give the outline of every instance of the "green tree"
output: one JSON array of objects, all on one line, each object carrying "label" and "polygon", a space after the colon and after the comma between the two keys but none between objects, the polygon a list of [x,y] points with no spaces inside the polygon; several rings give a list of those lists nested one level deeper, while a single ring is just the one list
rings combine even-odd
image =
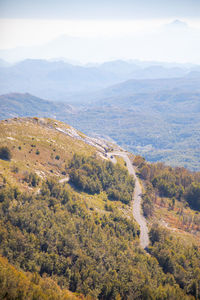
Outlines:
[{"label": "green tree", "polygon": [[1,148],[0,146],[0,159],[5,160],[11,160],[11,155],[12,157],[10,149],[6,146],[2,146]]}]

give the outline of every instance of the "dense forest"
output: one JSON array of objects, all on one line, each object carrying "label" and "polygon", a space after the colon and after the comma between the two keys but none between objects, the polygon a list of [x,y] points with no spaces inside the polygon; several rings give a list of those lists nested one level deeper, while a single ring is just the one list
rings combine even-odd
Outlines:
[{"label": "dense forest", "polygon": [[129,205],[132,199],[132,195],[134,188],[134,182],[133,178],[129,175],[127,170],[122,168],[118,165],[114,166],[112,162],[109,161],[105,162],[99,161],[96,159],[90,157],[88,158],[75,154],[69,166],[70,179],[73,184],[77,187],[84,191],[92,194],[99,193],[102,191],[106,192],[109,200],[117,200]]},{"label": "dense forest", "polygon": [[[4,179],[0,192],[0,214],[1,222],[0,227],[1,255],[6,256],[10,263],[23,270],[39,276],[41,284],[45,280],[54,280],[62,288],[94,298],[105,299],[181,299],[187,299],[186,295],[176,283],[172,274],[163,271],[156,259],[152,256],[147,256],[140,248],[138,244],[139,229],[136,223],[123,215],[120,209],[105,202],[104,213],[89,209],[87,202],[83,201],[76,190],[68,184],[60,184],[56,178],[50,178],[40,183],[40,193],[30,193],[22,192]],[[97,165],[101,164],[92,158],[77,157],[72,160],[68,167],[74,174],[74,170],[90,169],[91,165]],[[103,184],[101,180],[101,172],[112,172],[117,180],[124,176],[124,170],[105,162],[100,169],[97,177],[102,185],[109,186],[109,177]],[[23,180],[30,178],[29,184],[35,186],[34,175],[30,175]],[[25,293],[17,299],[26,299]],[[2,287],[5,280],[0,283]],[[88,168],[84,168],[87,162]],[[189,292],[193,293],[190,288]]]},{"label": "dense forest", "polygon": [[34,273],[20,271],[8,263],[7,259],[0,256],[0,299],[36,299],[45,300],[49,299],[56,300],[72,300],[85,299],[83,295],[76,295],[64,289],[62,290],[56,283],[56,282],[49,277],[45,276],[42,277],[38,274],[34,272]]},{"label": "dense forest", "polygon": [[160,227],[156,224],[154,224],[151,229],[150,233],[150,237],[152,245],[149,250],[151,255],[155,257],[158,261],[160,265],[165,273],[173,275],[173,280],[187,293],[193,294],[197,300],[200,296],[200,253],[198,247],[194,245],[186,246],[180,239],[176,239],[165,229]]},{"label": "dense forest", "polygon": [[167,197],[172,199],[174,198],[180,201],[185,201],[192,209],[200,211],[200,172],[192,172],[184,168],[180,167],[173,168],[162,163],[157,163],[151,164],[146,162],[145,159],[140,156],[136,156],[134,160],[134,164],[138,167],[139,174],[142,179],[146,181],[154,190],[158,192],[161,197]]}]

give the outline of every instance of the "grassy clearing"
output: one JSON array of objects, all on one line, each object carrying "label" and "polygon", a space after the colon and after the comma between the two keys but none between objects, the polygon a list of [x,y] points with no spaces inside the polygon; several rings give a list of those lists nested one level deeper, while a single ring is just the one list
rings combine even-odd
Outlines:
[{"label": "grassy clearing", "polygon": [[174,208],[171,207],[172,200],[168,198],[163,198],[157,197],[156,202],[154,199],[154,216],[149,219],[151,225],[158,222],[162,226],[169,229],[172,233],[174,235],[178,238],[182,239],[184,244],[189,244],[196,243],[200,248],[200,213],[191,209],[182,202],[176,200]]},{"label": "grassy clearing", "polygon": [[[53,176],[63,177],[62,173],[65,169],[65,167],[72,157],[74,153],[79,153],[90,156],[95,154],[95,149],[81,141],[72,138],[54,129],[58,127],[65,129],[69,128],[69,126],[63,123],[48,119],[28,118],[24,118],[22,119],[14,119],[0,122],[0,145],[8,146],[12,153],[12,158],[11,162],[0,160],[0,172],[3,176],[8,177],[14,182],[20,184],[20,182],[23,177],[23,173],[28,170],[30,172],[35,172],[42,177]],[[13,172],[14,167],[18,168],[18,172]]]},{"label": "grassy clearing", "polygon": [[126,167],[126,163],[125,163],[123,158],[119,156],[115,156],[116,159],[118,164],[122,167],[126,169],[128,169]]}]

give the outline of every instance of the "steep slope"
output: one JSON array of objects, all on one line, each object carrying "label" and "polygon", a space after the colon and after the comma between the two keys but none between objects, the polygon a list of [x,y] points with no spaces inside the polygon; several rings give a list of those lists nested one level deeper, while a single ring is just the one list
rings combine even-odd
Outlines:
[{"label": "steep slope", "polygon": [[[112,144],[89,138],[67,125],[58,121],[48,119],[27,118],[2,121],[0,135],[1,145],[9,148],[12,156],[11,160],[0,160],[0,219],[1,255],[6,256],[9,262],[23,270],[53,279],[62,288],[66,288],[73,292],[77,292],[96,299],[145,299],[150,298],[161,299],[164,294],[166,299],[192,299],[193,290],[188,296],[176,283],[172,274],[165,274],[155,258],[147,255],[139,245],[139,228],[132,215],[131,201],[134,185],[133,178],[129,176],[126,166],[122,160],[116,157],[117,165],[110,162],[105,154],[105,149],[110,150],[118,148]],[[69,177],[69,182],[58,180]]]},{"label": "steep slope", "polygon": [[57,285],[55,281],[47,277],[41,278],[38,274],[34,273],[25,273],[18,270],[10,264],[8,263],[7,259],[0,256],[0,299],[39,299],[43,300],[47,299],[64,300],[73,300],[84,299],[83,295],[78,295],[74,294],[67,290],[63,290]]}]

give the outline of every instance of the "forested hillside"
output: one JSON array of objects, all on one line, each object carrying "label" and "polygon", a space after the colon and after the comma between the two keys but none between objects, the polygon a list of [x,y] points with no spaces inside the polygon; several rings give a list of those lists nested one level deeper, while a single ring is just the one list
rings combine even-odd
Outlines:
[{"label": "forested hillside", "polygon": [[200,173],[191,172],[183,168],[173,168],[160,163],[151,164],[147,162],[141,156],[135,156],[133,163],[137,166],[138,174],[146,187],[143,197],[143,201],[142,206],[144,215],[148,218],[150,227],[150,235],[151,245],[149,249],[150,254],[156,258],[165,273],[173,274],[176,281],[184,290],[189,292],[199,298],[200,294],[199,284],[200,280],[200,251],[199,253],[200,242]]},{"label": "forested hillside", "polygon": [[8,263],[7,259],[0,257],[0,284],[1,288],[0,293],[0,298],[3,299],[42,299],[40,300],[52,299],[72,300],[85,299],[83,295],[77,295],[65,289],[62,290],[56,283],[56,282],[49,277],[45,276],[41,277],[37,273],[33,273],[20,271]]},{"label": "forested hillside", "polygon": [[[148,255],[139,245],[140,230],[132,215],[132,194],[134,190],[134,180],[128,173],[124,160],[116,157],[117,164],[110,163],[105,150],[113,150],[116,145],[110,144],[107,148],[91,145],[85,135],[58,121],[48,119],[26,118],[1,121],[0,139],[1,143],[0,160],[0,246],[0,262],[2,269],[7,271],[0,272],[0,288],[2,297],[9,299],[81,299],[139,299],[194,299],[200,296],[200,288],[199,244],[194,241],[193,245],[182,245],[182,238],[177,236],[168,228],[153,224],[158,219],[155,215],[157,207],[152,213],[153,221],[148,213],[151,243]],[[142,180],[146,180],[146,197],[152,206],[156,206],[152,198],[156,188],[159,200],[163,197],[159,183],[163,173],[174,174],[175,170],[165,167],[161,168],[149,165],[141,158],[136,157],[133,163],[137,164]],[[193,183],[198,184],[199,174],[176,170],[178,180],[175,187],[168,186],[174,192],[166,197],[175,197],[175,208],[185,194],[185,189],[180,197],[180,183],[191,177],[191,183],[185,186],[186,190]],[[151,184],[153,189],[148,188]]]}]

